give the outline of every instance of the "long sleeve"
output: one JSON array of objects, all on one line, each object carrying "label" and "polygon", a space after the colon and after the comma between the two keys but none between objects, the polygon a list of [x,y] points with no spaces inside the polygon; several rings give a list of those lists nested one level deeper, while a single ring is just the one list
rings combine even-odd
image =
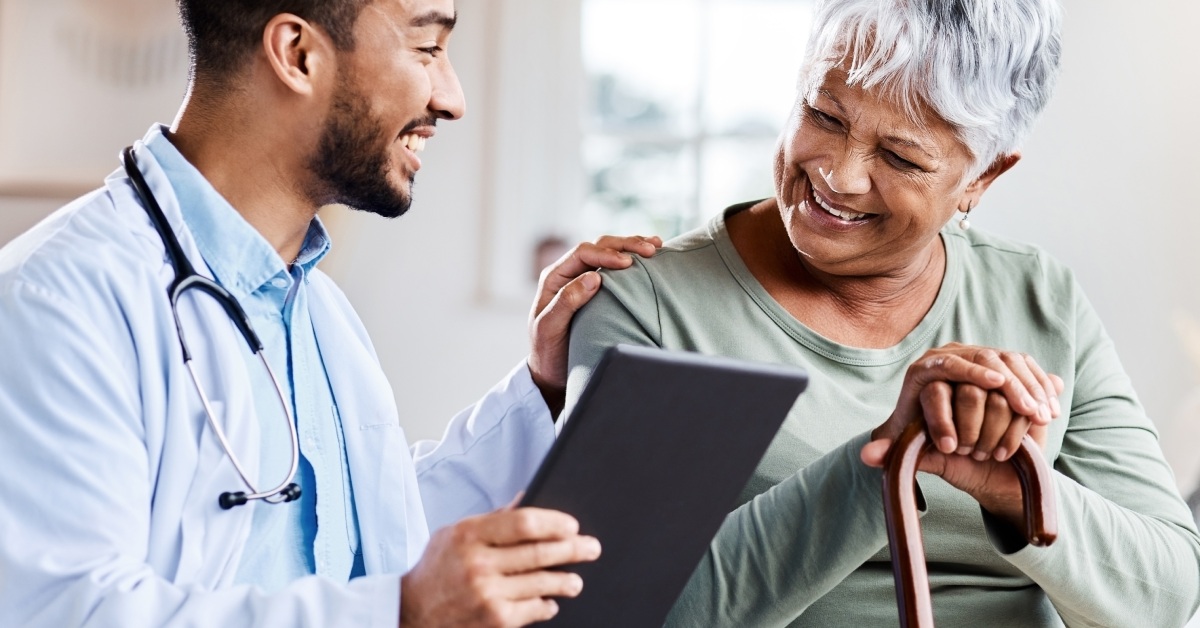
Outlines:
[{"label": "long sleeve", "polygon": [[483,513],[505,506],[529,483],[555,439],[553,419],[539,390],[533,382],[526,363],[522,362],[477,402],[453,417],[440,441],[422,441],[413,445],[412,450],[429,530],[435,530],[470,515]]},{"label": "long sleeve", "polygon": [[[169,427],[163,416],[143,421],[143,399],[159,396],[152,382],[138,382],[139,359],[117,331],[129,323],[95,300],[84,310],[54,292],[0,277],[0,445],[0,625],[58,628],[119,626],[133,628],[172,625],[204,627],[299,626],[332,625],[395,626],[399,607],[399,576],[371,576],[340,586],[319,577],[302,578],[270,596],[248,586],[213,589],[196,583],[176,584],[166,572],[171,561],[151,553],[166,542],[154,537],[152,509],[183,497],[192,487],[209,495],[207,483],[163,470],[169,465],[147,445]],[[202,550],[197,546],[184,544],[185,556]],[[177,426],[187,425],[187,417],[174,415]],[[214,489],[207,507],[216,510]]]},{"label": "long sleeve", "polygon": [[863,466],[858,454],[869,438],[865,433],[842,445],[730,514],[673,609],[667,621],[667,626],[785,626],[847,577],[888,543],[882,503],[882,471]]},{"label": "long sleeve", "polygon": [[990,525],[993,538],[1008,560],[1036,582],[1045,591],[1066,623],[1072,626],[1181,626],[1191,617],[1200,602],[1200,541],[1194,520],[1176,490],[1173,476],[1161,453],[1154,427],[1146,416],[1100,322],[1078,286],[1074,286],[1077,344],[1071,415],[1055,465],[1060,532],[1058,541],[1049,548],[1026,547],[998,531],[1002,526]]}]

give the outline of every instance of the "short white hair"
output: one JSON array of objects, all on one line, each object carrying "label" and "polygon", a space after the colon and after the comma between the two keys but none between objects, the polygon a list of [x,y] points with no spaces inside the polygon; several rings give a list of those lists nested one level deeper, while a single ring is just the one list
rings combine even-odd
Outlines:
[{"label": "short white hair", "polygon": [[1061,51],[1061,11],[1056,0],[818,0],[800,79],[801,97],[807,97],[833,67],[848,61],[848,84],[881,91],[884,97],[900,103],[916,121],[919,104],[924,104],[955,128],[974,160],[973,177],[981,173],[997,158],[1016,152],[1049,99],[1058,73]]}]

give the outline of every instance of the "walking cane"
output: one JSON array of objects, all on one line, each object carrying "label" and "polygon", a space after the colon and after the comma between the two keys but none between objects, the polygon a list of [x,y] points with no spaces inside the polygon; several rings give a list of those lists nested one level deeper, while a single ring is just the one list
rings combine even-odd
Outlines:
[{"label": "walking cane", "polygon": [[[908,426],[889,451],[884,472],[883,498],[900,619],[901,628],[930,628],[934,626],[928,577],[915,492],[915,477],[918,465],[927,448],[931,446],[923,422],[914,422]],[[1029,543],[1035,546],[1047,546],[1055,541],[1057,530],[1053,484],[1049,469],[1036,442],[1027,434],[1017,451],[1009,460],[1014,466],[1022,488],[1025,519],[1024,534]]]}]

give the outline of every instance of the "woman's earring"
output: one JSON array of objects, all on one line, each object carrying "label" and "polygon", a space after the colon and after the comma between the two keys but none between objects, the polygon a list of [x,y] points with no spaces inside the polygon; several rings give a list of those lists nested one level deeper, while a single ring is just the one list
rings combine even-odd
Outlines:
[{"label": "woman's earring", "polygon": [[968,201],[968,205],[966,210],[965,210],[959,224],[960,229],[965,230],[970,230],[970,223],[968,219],[968,215],[973,208],[973,203],[970,201]]}]

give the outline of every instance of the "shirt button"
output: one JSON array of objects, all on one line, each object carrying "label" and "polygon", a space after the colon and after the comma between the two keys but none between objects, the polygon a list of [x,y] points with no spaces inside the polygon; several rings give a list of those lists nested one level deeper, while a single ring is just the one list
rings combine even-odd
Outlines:
[{"label": "shirt button", "polygon": [[282,289],[288,287],[288,282],[285,278],[277,277],[271,281],[271,285],[277,288]]}]

